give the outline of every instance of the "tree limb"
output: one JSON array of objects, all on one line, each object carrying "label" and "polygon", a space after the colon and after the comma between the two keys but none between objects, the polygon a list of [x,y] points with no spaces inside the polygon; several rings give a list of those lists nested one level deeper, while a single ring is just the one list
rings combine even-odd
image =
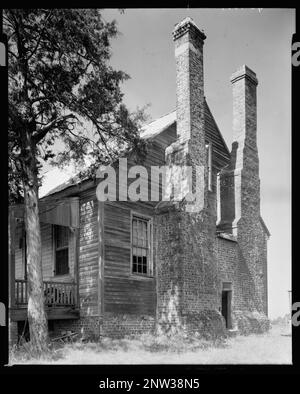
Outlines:
[{"label": "tree limb", "polygon": [[53,11],[54,10],[50,10],[50,11],[45,20],[44,25],[40,32],[40,34],[35,47],[29,54],[27,57],[27,61],[32,57],[37,50],[40,43],[42,37],[42,33],[45,29],[46,28],[46,24]]},{"label": "tree limb", "polygon": [[75,115],[71,114],[69,114],[53,120],[43,127],[42,127],[34,133],[33,133],[32,137],[34,141],[36,144],[42,140],[46,135],[49,131],[57,127],[64,122],[69,119],[77,119],[77,117]]}]

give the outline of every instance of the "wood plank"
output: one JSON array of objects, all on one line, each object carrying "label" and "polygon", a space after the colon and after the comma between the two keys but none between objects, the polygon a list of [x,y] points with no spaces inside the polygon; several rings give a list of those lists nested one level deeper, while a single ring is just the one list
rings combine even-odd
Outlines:
[{"label": "wood plank", "polygon": [[[59,307],[55,308],[53,307],[47,308],[46,306],[45,310],[47,315],[47,319],[50,320],[60,320],[73,319],[77,319],[81,316],[80,315],[79,309],[76,309],[68,307]],[[12,321],[22,321],[26,320],[27,316],[27,307],[22,307],[24,308],[12,308],[9,310]]]},{"label": "wood plank", "polygon": [[[79,250],[78,273],[79,276],[78,297],[81,301],[85,301],[81,308],[81,313],[84,315],[91,312],[95,316],[99,315],[98,306],[98,276],[99,272],[98,265],[99,264],[98,257],[99,242],[98,241],[98,202],[96,198],[95,188],[92,189],[80,194],[80,222],[81,224],[79,240]],[[88,297],[88,301],[84,299]]]}]

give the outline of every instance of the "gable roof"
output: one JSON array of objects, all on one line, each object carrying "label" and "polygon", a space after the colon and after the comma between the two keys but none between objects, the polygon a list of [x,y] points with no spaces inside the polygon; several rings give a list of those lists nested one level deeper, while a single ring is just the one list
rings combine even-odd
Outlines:
[{"label": "gable roof", "polygon": [[[222,168],[228,163],[230,155],[227,145],[218,127],[205,98],[204,103],[204,117],[206,138],[213,143],[215,162],[218,168]],[[56,169],[44,175],[44,180],[43,185],[40,189],[40,198],[42,198],[59,192],[77,184],[80,182],[77,176],[70,177],[66,180],[66,172],[61,170]],[[171,126],[176,124],[176,109],[142,127],[140,137],[146,140],[153,139],[165,131]],[[53,188],[49,189],[48,185],[52,182]],[[55,175],[53,177],[53,171],[55,171]],[[63,177],[64,182],[60,182]]]},{"label": "gable roof", "polygon": [[214,164],[219,170],[228,164],[230,159],[230,152],[224,139],[211,112],[206,100],[205,98],[204,103],[204,118],[205,136],[207,140],[213,144],[213,153],[214,151],[213,162]]}]

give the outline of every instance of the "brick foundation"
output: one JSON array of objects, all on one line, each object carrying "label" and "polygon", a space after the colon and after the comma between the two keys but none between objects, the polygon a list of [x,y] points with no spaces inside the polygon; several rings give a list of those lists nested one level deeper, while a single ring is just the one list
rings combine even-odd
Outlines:
[{"label": "brick foundation", "polygon": [[53,337],[61,335],[63,331],[73,331],[79,334],[81,339],[92,340],[98,340],[100,335],[100,330],[101,318],[96,316],[94,317],[81,317],[80,319],[68,320],[53,320],[51,324],[53,325],[53,331],[50,333]]},{"label": "brick foundation", "polygon": [[157,325],[157,331],[156,331],[158,335],[163,334],[171,335],[182,334],[182,333],[193,336],[194,335],[198,335],[206,339],[214,339],[226,336],[225,322],[219,311],[210,309],[206,309],[196,312],[189,312],[185,313],[177,320],[173,322],[168,321],[160,320]]},{"label": "brick foundation", "polygon": [[102,318],[96,317],[82,317],[77,320],[53,320],[53,330],[50,335],[54,337],[62,334],[62,332],[70,330],[79,334],[79,338],[86,340],[98,341],[102,336],[108,336],[114,338],[121,338],[127,336],[132,336],[150,332],[153,333],[155,329],[155,318],[152,316],[144,316],[132,314],[118,314],[106,313]]},{"label": "brick foundation", "polygon": [[131,314],[105,314],[103,319],[103,323],[101,329],[101,333],[103,336],[107,336],[115,338],[119,338],[127,336],[132,336],[141,334],[146,333],[154,333],[155,327],[155,318],[152,316],[147,316]]},{"label": "brick foundation", "polygon": [[17,322],[13,321],[9,318],[9,346],[10,350],[11,348],[14,344],[17,344],[18,340],[18,327]]}]

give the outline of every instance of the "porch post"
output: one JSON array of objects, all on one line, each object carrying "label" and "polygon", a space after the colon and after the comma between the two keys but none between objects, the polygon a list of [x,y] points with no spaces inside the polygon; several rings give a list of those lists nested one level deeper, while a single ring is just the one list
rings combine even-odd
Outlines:
[{"label": "porch post", "polygon": [[8,220],[9,228],[9,235],[8,233],[9,241],[9,295],[9,309],[14,307],[15,305],[15,227],[16,227],[15,223],[15,219],[14,212],[13,208],[9,208],[9,222]]},{"label": "porch post", "polygon": [[104,202],[98,200],[98,246],[99,244],[98,253],[98,298],[99,312],[99,316],[102,316],[104,312]]},{"label": "porch post", "polygon": [[75,239],[75,252],[74,271],[74,275],[76,284],[75,293],[75,306],[78,307],[80,306],[79,297],[79,244],[80,230],[79,228],[75,228],[75,235],[74,233]]}]

